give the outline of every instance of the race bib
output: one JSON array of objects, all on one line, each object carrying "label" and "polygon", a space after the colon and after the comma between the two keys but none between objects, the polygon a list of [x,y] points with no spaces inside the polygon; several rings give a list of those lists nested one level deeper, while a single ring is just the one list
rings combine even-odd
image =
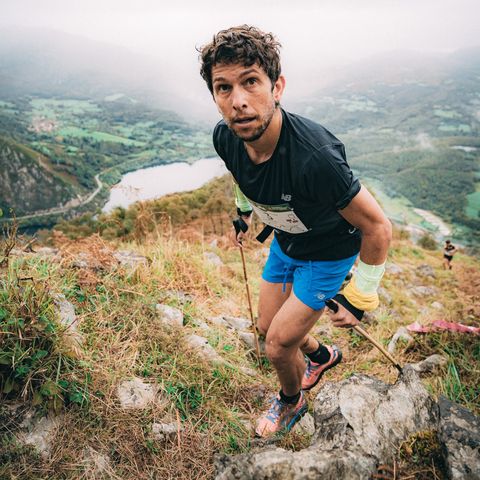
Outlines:
[{"label": "race bib", "polygon": [[309,230],[301,221],[289,204],[271,205],[264,205],[253,202],[249,199],[253,209],[261,221],[265,224],[288,233],[295,234],[305,233]]}]

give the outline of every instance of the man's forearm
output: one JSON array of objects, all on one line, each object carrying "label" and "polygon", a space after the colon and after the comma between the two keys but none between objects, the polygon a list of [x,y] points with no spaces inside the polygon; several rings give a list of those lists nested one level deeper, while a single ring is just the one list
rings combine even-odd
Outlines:
[{"label": "man's forearm", "polygon": [[360,252],[360,259],[365,263],[369,265],[380,265],[385,263],[392,234],[392,230],[391,223],[386,219],[385,223],[378,224],[373,228],[366,232],[362,232],[362,242]]}]

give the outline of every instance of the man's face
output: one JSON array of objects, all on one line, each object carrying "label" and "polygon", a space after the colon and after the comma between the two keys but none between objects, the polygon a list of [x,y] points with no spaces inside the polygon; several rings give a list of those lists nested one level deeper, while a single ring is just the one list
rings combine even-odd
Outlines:
[{"label": "man's face", "polygon": [[218,109],[228,126],[236,136],[247,142],[252,142],[260,138],[270,124],[277,105],[281,98],[285,84],[284,79],[281,75],[273,87],[271,80],[261,67],[255,64],[251,66],[245,66],[241,64],[217,64],[212,69],[213,96]]}]

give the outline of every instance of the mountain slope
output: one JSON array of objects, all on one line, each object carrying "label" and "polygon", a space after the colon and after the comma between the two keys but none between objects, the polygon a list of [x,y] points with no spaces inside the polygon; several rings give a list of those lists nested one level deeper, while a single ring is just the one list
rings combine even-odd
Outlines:
[{"label": "mountain slope", "polygon": [[18,216],[40,209],[46,209],[58,206],[70,200],[75,194],[75,189],[58,174],[52,169],[48,167],[48,160],[40,154],[15,141],[0,137],[0,183],[2,190],[0,197],[0,207],[7,215],[11,207]]}]

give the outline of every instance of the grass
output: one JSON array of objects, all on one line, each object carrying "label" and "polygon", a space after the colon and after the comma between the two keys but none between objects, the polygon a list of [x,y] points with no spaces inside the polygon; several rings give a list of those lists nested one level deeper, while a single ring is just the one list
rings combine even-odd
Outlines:
[{"label": "grass", "polygon": [[[8,291],[8,318],[28,318],[14,309],[24,307],[20,295],[28,299],[30,318],[51,317],[53,306],[49,292],[60,292],[74,305],[84,342],[80,358],[74,360],[49,348],[38,349],[49,352],[28,364],[34,369],[36,360],[45,362],[43,384],[32,375],[28,392],[43,388],[46,406],[53,397],[61,395],[62,428],[57,432],[50,459],[46,463],[29,449],[16,445],[12,434],[19,426],[12,420],[0,433],[2,445],[0,478],[102,478],[91,472],[83,461],[85,449],[91,448],[108,456],[111,461],[104,478],[187,478],[210,479],[213,475],[213,457],[215,453],[242,453],[252,449],[251,423],[265,407],[265,399],[278,388],[276,377],[267,360],[254,378],[244,375],[240,367],[256,368],[254,358],[233,333],[221,327],[213,327],[206,335],[195,324],[221,314],[248,317],[241,260],[237,248],[229,248],[225,238],[217,236],[219,247],[214,249],[226,265],[217,268],[204,263],[203,252],[210,248],[209,239],[185,229],[172,238],[166,229],[154,231],[139,243],[108,242],[98,236],[69,240],[59,232],[54,235],[62,256],[61,262],[49,262],[32,255],[13,259],[8,270],[0,270],[2,291]],[[397,231],[389,260],[403,268],[400,274],[386,274],[383,285],[392,297],[392,305],[380,307],[365,326],[372,336],[386,345],[399,326],[415,321],[429,322],[435,315],[452,321],[475,322],[478,290],[475,282],[480,281],[480,267],[474,258],[458,255],[453,272],[442,270],[441,252],[416,248]],[[403,363],[420,360],[433,353],[442,353],[450,359],[447,367],[427,377],[425,381],[434,395],[444,394],[478,413],[480,409],[476,388],[480,380],[478,341],[462,335],[438,333],[416,337],[413,345],[400,344],[395,355]],[[314,329],[322,340],[337,343],[344,353],[343,365],[329,372],[328,381],[339,381],[359,371],[393,383],[398,374],[367,341],[352,331],[332,328],[323,317]],[[122,410],[115,395],[119,382],[137,376],[158,387],[158,398],[143,411]],[[435,451],[428,436],[408,441],[416,459],[409,462],[407,446],[402,447],[397,456],[398,466],[406,472],[432,471],[431,459],[435,469]],[[205,336],[227,364],[209,364],[185,345],[184,336],[192,333]],[[248,243],[246,253],[253,304],[257,304],[261,267],[259,247]],[[184,328],[168,329],[159,320],[155,309],[156,303],[166,303],[184,310]],[[131,249],[145,256],[148,263],[133,270],[119,266],[113,257],[114,249]],[[408,285],[427,285],[431,283],[441,292],[441,298],[416,298],[408,295]],[[280,446],[295,451],[308,446],[309,438],[294,431],[282,439]],[[152,424],[177,423],[181,428],[170,438],[159,440],[153,437]],[[425,263],[433,267],[436,276],[434,280],[421,278],[415,268]],[[77,269],[73,264],[81,252],[90,268]],[[171,291],[187,292],[191,298],[183,304]],[[432,300],[439,300],[445,307],[440,311],[431,308]],[[17,279],[28,277],[36,279],[19,285]],[[258,394],[261,385],[265,385],[266,397]],[[58,364],[61,355],[60,378],[56,379]],[[5,314],[0,314],[0,325],[4,328]],[[422,458],[426,459],[424,464],[414,463]]]}]

